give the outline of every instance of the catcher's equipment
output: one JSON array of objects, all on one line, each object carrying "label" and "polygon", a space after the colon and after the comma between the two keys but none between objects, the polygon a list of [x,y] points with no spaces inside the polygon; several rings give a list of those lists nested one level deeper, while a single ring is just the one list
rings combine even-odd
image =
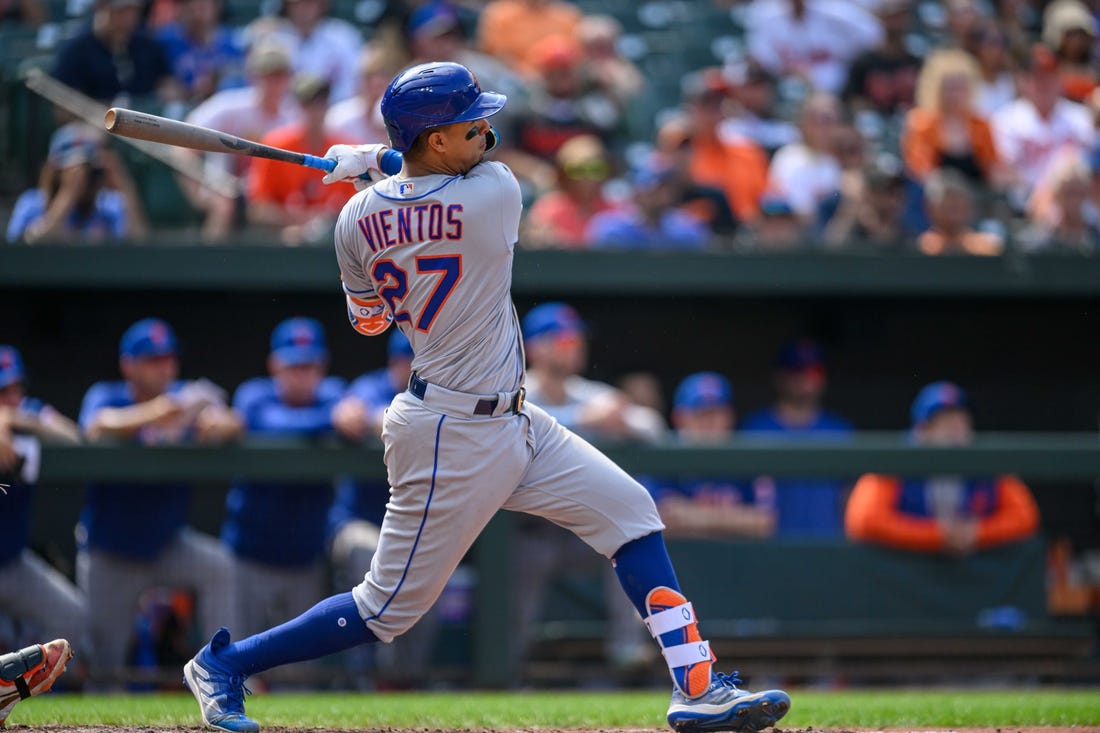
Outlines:
[{"label": "catcher's equipment", "polygon": [[400,152],[407,151],[421,132],[431,128],[449,124],[486,118],[500,110],[506,102],[506,95],[483,91],[475,76],[465,66],[450,62],[433,62],[412,67],[393,79],[383,95],[381,109],[392,148]]},{"label": "catcher's equipment", "polygon": [[393,318],[384,302],[378,297],[366,298],[359,297],[346,292],[349,320],[353,328],[362,335],[372,336],[379,335],[386,331],[392,322]]},{"label": "catcher's equipment", "polygon": [[64,639],[56,639],[44,645],[35,645],[18,651],[0,655],[0,727],[2,727],[11,711],[20,700],[47,692],[58,678],[65,670],[67,662],[72,656],[72,651],[68,641]]}]

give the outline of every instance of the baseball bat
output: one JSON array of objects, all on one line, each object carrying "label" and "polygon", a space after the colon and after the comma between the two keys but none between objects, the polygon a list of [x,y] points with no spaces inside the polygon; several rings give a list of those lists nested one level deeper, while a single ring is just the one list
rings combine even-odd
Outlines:
[{"label": "baseball bat", "polygon": [[[59,81],[37,68],[31,68],[26,72],[24,82],[31,90],[90,125],[98,126],[103,118],[107,107]],[[227,173],[215,173],[205,170],[200,164],[182,160],[170,155],[164,148],[144,140],[124,138],[124,141],[158,161],[219,194],[231,198],[236,197],[243,188],[240,179]]]},{"label": "baseball bat", "polygon": [[[336,167],[336,160],[274,147],[201,126],[124,108],[112,107],[105,114],[104,123],[107,130],[113,134],[131,138],[209,152],[235,154],[266,158],[330,172]],[[381,156],[380,167],[388,176],[400,171],[402,164],[402,154],[388,148]]]}]

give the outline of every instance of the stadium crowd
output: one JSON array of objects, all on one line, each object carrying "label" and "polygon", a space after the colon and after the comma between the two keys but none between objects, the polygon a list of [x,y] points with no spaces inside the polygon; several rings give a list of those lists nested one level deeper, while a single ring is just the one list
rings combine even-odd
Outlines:
[{"label": "stadium crowd", "polygon": [[[366,3],[295,0],[255,5],[214,0],[93,0],[65,5],[31,0],[8,5],[1,28],[35,27],[46,52],[32,62],[103,105],[134,106],[319,156],[332,144],[386,142],[377,103],[390,76],[412,62],[455,59],[474,70],[484,87],[507,93],[510,105],[494,121],[505,142],[494,155],[511,166],[522,184],[526,201],[521,247],[781,251],[802,248],[985,255],[1016,251],[1094,254],[1100,241],[1100,161],[1094,140],[1100,103],[1096,8],[1083,0],[701,0],[696,3],[601,4],[555,0],[412,0]],[[147,185],[127,173],[126,159],[141,156],[59,108],[39,179],[13,202],[8,242],[155,240],[169,225],[144,212]],[[327,243],[335,214],[351,189],[323,185],[309,169],[233,156],[176,151],[174,205],[191,235],[213,242]],[[687,59],[664,67],[650,63],[662,55]],[[675,42],[709,49],[660,47]]]}]

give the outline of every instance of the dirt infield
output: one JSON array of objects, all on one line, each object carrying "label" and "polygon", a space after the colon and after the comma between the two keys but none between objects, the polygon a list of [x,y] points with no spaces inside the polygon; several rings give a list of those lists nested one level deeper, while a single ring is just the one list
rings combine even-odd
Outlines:
[{"label": "dirt infield", "polygon": [[[275,727],[265,726],[262,730],[266,733],[667,733],[668,728],[624,729],[594,728],[533,728],[511,729],[471,728],[461,729],[401,728],[361,728],[357,729],[310,727]],[[843,728],[821,728],[775,729],[774,733],[1100,733],[1100,726],[1037,726],[1027,727],[1006,726],[1000,727],[966,728],[895,728],[873,729]],[[13,725],[3,729],[8,733],[26,733],[44,731],[50,733],[165,733],[179,733],[209,730],[200,726],[175,726],[171,727],[155,726],[71,726],[57,725],[37,726]]]}]

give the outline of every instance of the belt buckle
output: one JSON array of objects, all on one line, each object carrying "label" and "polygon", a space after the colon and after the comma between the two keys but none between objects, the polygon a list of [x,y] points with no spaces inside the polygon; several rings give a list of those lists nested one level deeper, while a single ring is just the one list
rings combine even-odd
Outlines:
[{"label": "belt buckle", "polygon": [[519,414],[524,406],[526,395],[526,391],[525,387],[521,387],[516,394],[513,405],[513,411],[515,414]]}]

